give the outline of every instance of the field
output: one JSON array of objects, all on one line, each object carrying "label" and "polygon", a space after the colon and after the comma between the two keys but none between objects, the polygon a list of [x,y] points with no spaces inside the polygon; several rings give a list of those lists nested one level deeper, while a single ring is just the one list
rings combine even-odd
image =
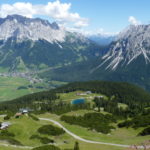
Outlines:
[{"label": "field", "polygon": [[23,78],[13,77],[0,77],[0,101],[4,101],[13,99],[24,95],[36,92],[41,91],[41,89],[35,88],[22,89],[18,89],[18,88],[23,86],[24,87],[31,85],[29,84],[31,83],[27,80]]},{"label": "field", "polygon": [[[140,145],[145,141],[149,140],[150,136],[137,136],[137,134],[144,128],[139,128],[136,130],[132,128],[119,128],[118,129],[117,124],[113,123],[113,126],[117,127],[115,128],[117,129],[112,130],[110,134],[104,134],[97,132],[94,130],[90,130],[86,128],[76,125],[71,125],[60,120],[61,116],[54,114],[49,113],[45,113],[45,114],[36,115],[36,117],[41,118],[45,118],[54,120],[58,122],[71,132],[80,137],[84,139],[93,141],[109,143],[127,145],[131,145],[135,144]],[[67,149],[72,149],[74,146],[74,144],[77,140],[67,133],[64,134],[59,136],[43,135],[37,132],[38,128],[39,128],[44,125],[50,124],[54,125],[54,124],[48,121],[36,121],[27,115],[24,115],[17,119],[13,117],[8,121],[12,123],[12,124],[8,129],[9,133],[14,133],[15,135],[14,139],[21,142],[24,146],[36,147],[44,144],[38,139],[31,139],[29,138],[33,135],[37,135],[42,137],[46,137],[54,140],[56,144],[56,146],[60,147],[62,150]],[[77,92],[63,93],[58,94],[60,97],[61,101],[68,102],[66,103],[71,103],[72,100],[80,98],[84,98],[85,100],[93,105],[93,98],[96,96],[102,96],[107,100],[108,98],[102,94],[98,94],[94,93],[85,95],[77,95],[77,93],[83,93],[83,91],[75,91]],[[106,145],[102,144],[94,144],[88,143],[78,140],[80,148],[80,150],[127,150],[127,148],[115,146]],[[92,110],[80,110],[72,111],[64,114],[62,115],[77,116],[82,116],[87,113],[92,113],[98,111],[94,109],[90,109]],[[6,146],[2,146],[1,144],[6,143],[6,141],[0,141],[0,146],[0,150],[14,150],[14,149],[15,148],[10,145]],[[19,81],[18,77],[16,80],[10,80],[9,78],[9,83],[7,79],[2,81],[4,85],[6,81],[10,86],[12,82],[15,81],[15,86],[20,86]],[[122,104],[124,103],[119,103],[118,107],[126,108],[128,106],[124,104]],[[104,109],[101,109],[101,113],[105,114],[108,113],[102,110]],[[16,147],[15,150],[25,149],[23,148]],[[24,84],[24,85],[28,85],[28,82],[24,80]],[[4,121],[2,117],[1,116],[0,121],[0,123]],[[20,79],[21,83],[23,81],[22,79]],[[30,148],[26,148],[27,149],[27,150]]]},{"label": "field", "polygon": [[[47,137],[55,140],[57,146],[63,149],[68,148],[72,149],[76,140],[76,139],[66,133],[64,135],[58,136],[40,135],[37,131],[37,129],[43,125],[48,124],[53,124],[53,123],[46,121],[35,121],[31,118],[27,116],[21,116],[23,117],[17,119],[13,118],[8,121],[12,123],[13,124],[9,127],[8,131],[15,134],[15,139],[19,141],[25,146],[35,147],[43,144],[38,139],[34,140],[29,139],[33,135],[39,135],[43,137]],[[134,144],[140,144],[144,141],[149,140],[150,136],[140,137],[136,136],[139,130],[129,129],[124,128],[122,129],[118,129],[107,135],[101,134],[94,131],[91,131],[85,128],[75,125],[70,125],[61,121],[60,120],[60,116],[53,114],[48,113],[44,114],[38,115],[38,117],[49,118],[55,120],[59,122],[66,128],[73,133],[85,139],[88,139],[94,141],[109,142],[107,143],[123,144],[127,145]],[[116,150],[126,150],[126,148],[119,147],[115,146],[104,145],[98,144],[93,144],[87,143],[80,141],[78,141],[80,146],[80,150],[93,150],[91,149],[98,150],[111,150],[109,149]],[[65,114],[68,115],[72,115],[76,114],[81,115],[87,113],[87,110],[80,110],[76,111],[73,111]],[[2,146],[1,144],[6,142],[2,141],[0,143],[0,150],[13,150],[14,148],[10,146]],[[24,150],[24,148],[17,148],[16,146],[15,150],[19,150],[22,149]],[[1,123],[3,120],[1,117],[0,119]]]},{"label": "field", "polygon": [[9,146],[0,146],[0,150],[30,150],[28,149],[24,148],[20,148],[14,147],[16,148]]},{"label": "field", "polygon": [[[83,98],[88,102],[92,104],[92,100],[93,100],[95,96],[103,96],[105,100],[106,99],[108,98],[104,95],[95,93],[84,95],[82,95],[83,92],[84,93],[83,91],[74,91],[76,92],[64,93],[58,94],[59,97],[60,95],[60,100],[65,101],[63,102],[71,103],[71,101],[76,99]],[[82,94],[80,95],[76,95],[79,93],[80,93]]]},{"label": "field", "polygon": [[[34,147],[42,145],[39,140],[30,140],[30,136],[31,136],[34,134],[38,134],[37,131],[37,129],[41,126],[45,124],[52,124],[52,123],[45,121],[35,121],[28,117],[28,116],[24,116],[18,119],[13,118],[10,120],[9,120],[12,124],[8,130],[10,132],[15,134],[15,139],[21,142],[23,145],[28,146]],[[57,146],[63,149],[68,148],[73,148],[74,144],[76,140],[69,135],[65,133],[64,135],[58,136],[44,136],[55,140]],[[83,150],[90,150],[94,148],[94,150],[110,150],[110,146],[95,144],[90,144],[82,142],[79,141],[80,149]],[[0,146],[0,150],[14,150],[14,147],[10,146]],[[111,147],[112,150],[123,150],[123,148],[117,147]],[[46,114],[46,118],[48,116],[53,118],[54,117],[58,118],[58,116],[55,116],[50,114]],[[19,150],[22,149],[24,150],[24,148],[17,148],[16,146],[15,150]],[[1,121],[3,121],[2,117],[0,120]],[[67,141],[67,143],[64,143],[64,141]],[[1,141],[0,144],[4,142],[2,141]]]},{"label": "field", "polygon": [[[94,141],[98,141],[112,143],[128,145],[136,144],[140,144],[145,141],[150,139],[150,136],[146,136],[142,137],[143,136],[137,136],[137,135],[142,129],[135,130],[131,128],[116,128],[116,130],[112,131],[111,134],[102,134],[95,131],[92,131],[82,127],[75,125],[71,125],[64,122],[60,121],[59,116],[51,114],[44,114],[46,115],[42,115],[42,117],[49,118],[51,118],[58,121],[59,122],[70,131],[83,138],[86,139]],[[69,112],[71,113],[66,113],[66,115],[82,115],[88,111],[84,110],[86,111],[80,110],[79,111]]]},{"label": "field", "polygon": [[62,84],[65,84],[60,82],[55,81],[47,82],[45,81],[38,83],[31,84],[27,79],[18,77],[4,77],[0,76],[0,102],[3,101],[11,100],[18,97],[29,94],[45,90],[49,90],[48,89],[56,87]]}]

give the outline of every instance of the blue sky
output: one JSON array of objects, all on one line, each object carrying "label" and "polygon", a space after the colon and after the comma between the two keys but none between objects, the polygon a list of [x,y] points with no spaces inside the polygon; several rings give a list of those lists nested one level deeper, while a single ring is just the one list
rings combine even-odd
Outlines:
[{"label": "blue sky", "polygon": [[[41,16],[50,20],[57,20],[57,19],[61,22],[62,22],[67,26],[71,28],[73,28],[76,26],[78,30],[83,30],[97,32],[97,31],[102,32],[114,33],[120,31],[129,25],[130,23],[133,24],[137,23],[138,24],[142,24],[140,23],[146,24],[150,23],[150,0],[60,0],[61,5],[62,4],[66,3],[67,4],[71,3],[71,5],[68,11],[68,13],[75,15],[75,13],[78,13],[80,17],[78,17],[70,18],[68,14],[67,17],[69,18],[61,17],[57,17],[50,13],[50,15],[45,15],[45,13],[41,14],[33,15],[33,17],[36,16]],[[48,2],[55,2],[55,0],[0,0],[0,5],[8,4],[12,5],[17,2],[21,2],[25,3],[28,2],[32,3],[33,6],[38,4],[47,5]],[[130,16],[130,20],[129,22],[129,18]]]}]

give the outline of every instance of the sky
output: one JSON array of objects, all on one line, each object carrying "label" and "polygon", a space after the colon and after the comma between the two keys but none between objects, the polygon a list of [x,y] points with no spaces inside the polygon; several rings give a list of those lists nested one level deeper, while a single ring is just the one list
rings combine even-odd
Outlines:
[{"label": "sky", "polygon": [[89,34],[95,34],[99,33],[104,34],[114,34],[119,32],[131,24],[134,25],[142,24],[146,24],[150,23],[150,0],[0,0],[0,17],[5,17],[12,14],[18,14],[23,15],[27,17],[40,17],[44,19],[48,19],[50,21],[56,21],[60,25],[65,27],[69,30],[78,31],[83,32]]}]

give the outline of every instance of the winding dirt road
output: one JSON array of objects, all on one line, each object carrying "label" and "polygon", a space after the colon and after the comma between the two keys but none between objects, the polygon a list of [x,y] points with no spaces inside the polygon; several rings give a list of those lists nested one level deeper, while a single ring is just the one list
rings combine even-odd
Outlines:
[{"label": "winding dirt road", "polygon": [[[101,142],[95,141],[87,140],[73,133],[64,127],[63,125],[56,121],[51,119],[45,118],[39,118],[40,120],[47,121],[51,122],[56,125],[63,129],[64,131],[74,138],[80,141],[93,144],[100,144],[114,146],[128,148],[132,146],[129,145],[118,144],[112,143]],[[26,146],[22,146],[12,145],[4,143],[0,143],[1,146],[12,147],[16,148],[31,149],[35,147]],[[144,148],[143,146],[137,146],[137,148],[145,149]],[[150,145],[145,148],[149,149],[150,147]]]},{"label": "winding dirt road", "polygon": [[71,132],[58,122],[54,120],[45,118],[38,118],[41,120],[47,121],[51,122],[60,127],[67,133],[76,139],[83,142],[94,144],[100,144],[113,146],[124,147],[130,147],[130,145],[126,145],[118,144],[110,143],[100,142],[88,140],[82,138]]}]

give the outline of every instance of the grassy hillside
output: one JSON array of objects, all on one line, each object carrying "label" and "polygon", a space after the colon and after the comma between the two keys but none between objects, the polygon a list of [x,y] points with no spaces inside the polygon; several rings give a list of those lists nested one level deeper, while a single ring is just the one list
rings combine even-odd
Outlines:
[{"label": "grassy hillside", "polygon": [[[145,141],[149,140],[150,135],[142,136],[138,134],[149,126],[150,98],[150,94],[144,90],[140,88],[130,84],[126,83],[110,82],[98,81],[92,81],[90,82],[81,82],[71,83],[67,85],[48,91],[44,91],[24,96],[8,102],[3,102],[0,106],[1,114],[8,113],[6,114],[12,118],[9,120],[12,124],[8,130],[11,134],[12,133],[16,136],[12,137],[23,145],[30,146],[34,147],[43,145],[42,141],[43,139],[47,141],[52,140],[56,141],[56,146],[62,149],[68,148],[72,149],[76,140],[67,133],[60,135],[55,136],[44,134],[49,132],[38,133],[38,129],[44,125],[55,125],[48,121],[37,121],[33,118],[29,116],[23,116],[17,119],[11,116],[18,112],[19,108],[29,108],[33,109],[34,116],[39,117],[45,118],[52,119],[60,123],[67,129],[73,133],[85,139],[89,140],[96,141],[119,144],[130,145],[135,144],[140,145]],[[94,148],[96,150],[125,150],[127,149],[113,146],[109,146],[98,144],[89,144],[79,141],[80,149],[83,150],[89,150]],[[76,105],[71,103],[73,99],[79,99],[84,97],[85,103]],[[88,94],[84,94],[88,91],[92,92]],[[124,125],[120,127],[120,123]],[[131,123],[128,125],[129,121]]]},{"label": "grassy hillside", "polygon": [[[13,124],[9,127],[8,131],[15,134],[15,139],[21,142],[22,142],[23,145],[28,146],[35,147],[43,145],[38,139],[31,140],[30,137],[33,135],[38,135],[52,139],[54,139],[56,143],[56,146],[60,147],[62,150],[66,148],[68,149],[72,149],[76,140],[69,135],[65,133],[66,134],[58,136],[44,135],[40,134],[37,132],[38,128],[44,125],[49,124],[53,125],[52,123],[45,121],[35,121],[31,118],[27,116],[23,116],[23,117],[17,119],[13,118],[8,121],[12,123]],[[127,144],[139,144],[149,139],[150,138],[149,136],[141,137],[137,137],[136,135],[139,130],[135,130],[131,128],[127,129],[125,128],[121,129],[117,128],[116,130],[112,131],[112,133],[107,135],[103,134],[101,134],[95,131],[91,131],[85,128],[78,126],[74,125],[70,125],[66,123],[61,121],[59,116],[52,114],[46,113],[48,114],[42,114],[37,117],[39,117],[50,118],[59,122],[64,126],[70,131],[83,138],[95,141],[99,141],[112,143]],[[90,144],[83,142],[79,141],[79,145],[81,150],[92,150],[90,149],[99,150],[111,150],[109,149],[116,150],[126,150],[126,148],[111,146],[96,144]],[[81,115],[84,113],[88,113],[85,111],[73,111],[75,112],[67,113],[67,115],[72,115],[72,113],[79,115]],[[4,146],[0,146],[0,149],[5,150],[12,150],[14,149],[10,146],[6,147]],[[16,150],[20,150],[20,148],[16,148]],[[2,118],[1,121],[3,121]]]},{"label": "grassy hillside", "polygon": [[47,82],[43,80],[42,82],[36,83],[30,83],[30,81],[24,78],[18,77],[8,77],[0,76],[0,102],[5,101],[11,100],[19,97],[41,91],[46,90],[53,88],[54,88],[61,85],[61,84],[65,84],[62,82],[53,81]]},{"label": "grassy hillside", "polygon": [[[46,137],[52,139],[56,142],[56,146],[60,147],[62,150],[66,148],[69,149],[69,148],[72,149],[76,140],[69,135],[65,133],[65,134],[59,136],[43,135],[38,133],[38,128],[44,125],[55,125],[51,123],[46,121],[35,121],[31,118],[27,116],[22,116],[22,117],[17,119],[13,118],[12,118],[8,121],[12,123],[12,125],[8,128],[8,132],[15,134],[15,136],[14,138],[19,141],[25,146],[36,147],[44,145],[39,141],[41,140],[35,139],[31,140],[30,137],[33,135],[38,135],[42,137]],[[124,148],[107,146],[103,145],[95,144],[90,144],[83,142],[79,141],[80,148],[81,150],[85,150],[95,148],[95,150],[109,150],[110,148],[113,150],[124,150]],[[45,115],[40,115],[40,117],[46,117],[55,118],[57,121],[59,117],[60,116],[55,116],[51,114],[43,114]],[[0,150],[14,150],[14,147],[10,146],[0,146]],[[19,150],[21,149],[25,150],[22,148],[17,148],[16,146],[15,150]],[[3,141],[1,141],[1,143],[6,143]],[[3,121],[2,117],[0,120]],[[66,127],[70,130],[67,126]],[[73,132],[75,133],[74,130]],[[64,142],[65,141],[67,142]]]},{"label": "grassy hillside", "polygon": [[37,92],[45,89],[39,89],[39,88],[28,86],[32,84],[27,80],[23,78],[15,77],[0,77],[0,101],[2,101],[11,100],[24,95]]},{"label": "grassy hillside", "polygon": [[[116,143],[129,145],[136,144],[140,144],[145,141],[149,140],[150,136],[137,136],[138,132],[142,130],[143,128],[136,129],[130,128],[118,128],[118,127],[109,134],[104,134],[97,132],[94,130],[90,130],[87,128],[82,127],[77,125],[71,125],[67,123],[60,120],[60,116],[52,114],[48,114],[48,113],[46,114],[41,114],[40,117],[51,118],[54,120],[56,120],[66,127],[70,131],[81,137],[89,140],[105,142],[112,143]],[[71,115],[78,116],[88,113],[90,111],[84,111],[78,110],[80,111],[75,111],[64,114],[66,115],[73,116]],[[96,111],[91,111],[91,113],[94,112]],[[116,123],[115,127],[117,125]]]}]

